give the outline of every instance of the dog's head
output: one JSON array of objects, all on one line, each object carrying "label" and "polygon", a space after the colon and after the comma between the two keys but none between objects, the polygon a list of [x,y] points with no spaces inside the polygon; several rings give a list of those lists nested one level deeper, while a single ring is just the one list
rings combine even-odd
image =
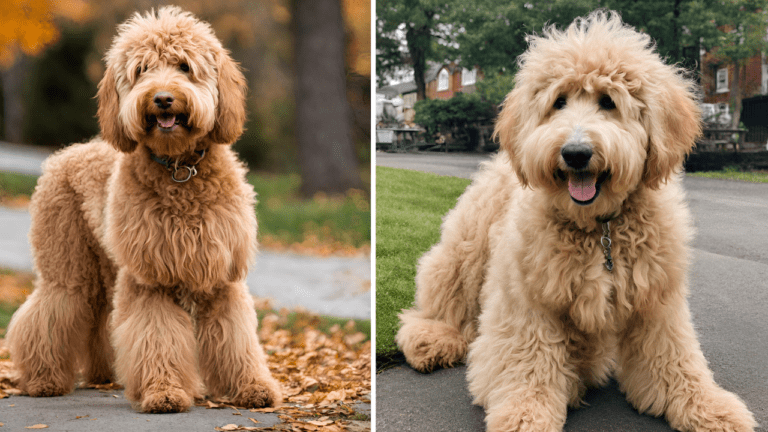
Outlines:
[{"label": "dog's head", "polygon": [[98,87],[98,116],[103,138],[122,152],[132,152],[140,142],[158,155],[175,156],[215,143],[230,144],[241,135],[245,119],[245,103],[246,81],[238,66],[222,46],[209,25],[176,7],[164,7],[144,15],[137,13],[118,27],[118,33],[106,55],[107,70]]},{"label": "dog's head", "polygon": [[654,50],[649,37],[623,24],[618,14],[600,11],[576,20],[564,32],[550,26],[543,35],[530,37],[529,49],[521,56],[514,90],[508,95],[496,125],[495,134],[504,150],[508,153],[521,184],[548,192],[556,206],[566,211],[605,216],[617,210],[630,193],[641,187],[658,188],[680,169],[685,156],[690,152],[700,132],[700,111],[694,99],[695,87],[679,69],[665,64]]}]

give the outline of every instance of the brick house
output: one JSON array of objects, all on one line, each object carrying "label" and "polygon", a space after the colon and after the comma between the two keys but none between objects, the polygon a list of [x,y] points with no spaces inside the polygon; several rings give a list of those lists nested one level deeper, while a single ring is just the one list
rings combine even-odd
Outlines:
[{"label": "brick house", "polygon": [[425,75],[426,87],[426,99],[449,99],[458,93],[473,93],[476,89],[476,82],[483,79],[483,73],[476,66],[470,70],[457,65],[454,61],[449,63],[433,65]]},{"label": "brick house", "polygon": [[[426,94],[426,99],[449,99],[458,93],[471,93],[475,91],[477,81],[482,80],[484,76],[476,67],[470,70],[457,66],[454,61],[450,63],[432,63],[425,74]],[[397,107],[397,113],[401,115],[405,123],[412,123],[415,115],[414,106],[417,100],[416,84],[413,80],[377,89],[377,116],[383,111],[378,106],[385,106],[387,100],[402,98],[402,105]]]},{"label": "brick house", "polygon": [[[768,139],[768,87],[768,65],[764,56],[758,53],[747,60],[745,68],[741,70],[739,78],[739,85],[742,96],[742,108],[740,120],[749,131],[744,139],[748,143],[762,143],[763,147]],[[732,82],[734,75],[734,66],[717,60],[712,53],[708,52],[701,55],[701,85],[703,92],[703,116],[705,121],[722,114],[726,114],[728,119],[733,115],[731,103]]]}]

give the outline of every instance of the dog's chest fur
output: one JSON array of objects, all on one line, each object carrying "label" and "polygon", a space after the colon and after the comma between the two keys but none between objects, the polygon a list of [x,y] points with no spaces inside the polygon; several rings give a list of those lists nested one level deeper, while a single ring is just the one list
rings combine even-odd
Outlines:
[{"label": "dog's chest fur", "polygon": [[110,195],[107,202],[105,242],[112,258],[121,267],[125,267],[138,278],[162,286],[178,286],[195,291],[210,292],[215,285],[243,279],[256,248],[256,224],[254,212],[254,193],[242,178],[241,167],[228,155],[210,155],[212,165],[187,183],[170,182],[169,173],[155,166],[137,162],[126,156],[117,162]]},{"label": "dog's chest fur", "polygon": [[[669,286],[676,287],[683,280],[687,253],[684,239],[670,245],[669,239],[684,237],[683,234],[668,231],[669,224],[657,220],[664,215],[660,212],[651,210],[643,213],[631,210],[613,220],[610,227],[611,249],[614,265],[611,271],[606,268],[604,248],[601,244],[602,231],[600,222],[595,221],[594,230],[579,229],[567,221],[543,220],[520,227],[522,247],[517,250],[517,260],[526,296],[531,303],[559,314],[565,325],[587,334],[609,331],[613,333],[621,331],[632,314],[641,312],[669,295]],[[669,272],[670,266],[677,271]]]}]

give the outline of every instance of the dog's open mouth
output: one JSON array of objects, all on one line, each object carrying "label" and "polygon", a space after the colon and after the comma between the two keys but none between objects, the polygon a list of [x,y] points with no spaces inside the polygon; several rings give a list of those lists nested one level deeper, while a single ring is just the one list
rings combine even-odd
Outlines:
[{"label": "dog's open mouth", "polygon": [[163,132],[171,132],[180,126],[189,129],[188,118],[185,114],[172,114],[151,115],[147,116],[146,120],[147,122],[147,132],[151,131],[154,127]]},{"label": "dog's open mouth", "polygon": [[599,194],[602,185],[609,176],[609,171],[602,172],[597,175],[588,171],[571,171],[567,172],[559,170],[555,175],[564,181],[567,181],[568,190],[571,198],[577,205],[588,205],[595,201]]}]

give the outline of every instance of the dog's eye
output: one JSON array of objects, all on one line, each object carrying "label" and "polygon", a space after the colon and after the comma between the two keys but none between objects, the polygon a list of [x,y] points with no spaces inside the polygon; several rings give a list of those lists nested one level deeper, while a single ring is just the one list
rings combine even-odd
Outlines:
[{"label": "dog's eye", "polygon": [[613,100],[608,95],[604,95],[599,99],[599,103],[600,107],[606,110],[612,110],[616,108],[616,106]]},{"label": "dog's eye", "polygon": [[554,108],[558,110],[562,110],[566,105],[566,101],[565,97],[558,97],[555,101],[553,105]]},{"label": "dog's eye", "polygon": [[189,72],[189,68],[188,64],[184,63],[181,63],[179,66],[180,69],[184,72]]}]

